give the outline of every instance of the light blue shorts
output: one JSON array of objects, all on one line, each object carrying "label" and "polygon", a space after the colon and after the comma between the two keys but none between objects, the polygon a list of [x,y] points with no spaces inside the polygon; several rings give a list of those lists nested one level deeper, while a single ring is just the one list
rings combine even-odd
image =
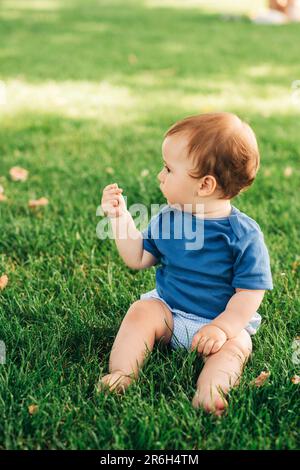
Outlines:
[{"label": "light blue shorts", "polygon": [[[190,350],[193,337],[200,328],[205,325],[210,323],[213,319],[207,319],[191,313],[187,313],[183,311],[170,307],[168,303],[164,299],[160,297],[156,289],[154,289],[141,295],[139,299],[159,299],[169,308],[173,315],[174,327],[172,336],[169,344],[172,349],[183,348]],[[261,322],[261,317],[257,311],[245,328],[251,336],[257,332]]]}]

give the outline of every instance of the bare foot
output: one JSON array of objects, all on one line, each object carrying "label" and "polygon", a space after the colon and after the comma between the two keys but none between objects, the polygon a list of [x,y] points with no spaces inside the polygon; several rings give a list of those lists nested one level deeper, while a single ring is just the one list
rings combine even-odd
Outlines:
[{"label": "bare foot", "polygon": [[100,392],[110,391],[111,392],[115,392],[122,395],[132,382],[133,378],[129,375],[125,375],[123,371],[115,371],[102,377],[99,381],[97,385],[97,391]]},{"label": "bare foot", "polygon": [[211,388],[207,387],[203,387],[198,389],[197,390],[192,401],[192,406],[196,409],[201,407],[206,411],[214,414],[217,416],[221,416],[225,410],[228,406],[228,402],[225,398],[225,392],[221,390],[221,388],[213,385]]}]

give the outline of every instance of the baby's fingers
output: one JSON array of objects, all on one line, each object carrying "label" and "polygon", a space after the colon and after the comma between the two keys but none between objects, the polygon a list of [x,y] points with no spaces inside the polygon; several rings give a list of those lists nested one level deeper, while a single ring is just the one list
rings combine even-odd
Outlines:
[{"label": "baby's fingers", "polygon": [[203,348],[203,355],[204,355],[208,356],[207,355],[211,354],[212,349],[214,345],[214,340],[212,339],[209,340],[205,343],[205,344]]},{"label": "baby's fingers", "polygon": [[121,188],[116,187],[118,188],[113,188],[106,191],[106,194],[118,194],[122,192],[124,190]]},{"label": "baby's fingers", "polygon": [[206,343],[208,339],[206,336],[200,336],[197,341],[197,347],[198,353],[202,353]]},{"label": "baby's fingers", "polygon": [[101,206],[104,213],[109,214],[111,210],[117,207],[118,205],[118,201],[116,200],[112,200],[114,201],[107,201],[102,203]]},{"label": "baby's fingers", "polygon": [[194,351],[192,350],[197,349],[198,343],[200,339],[201,338],[199,334],[198,333],[194,335],[191,345],[191,350]]},{"label": "baby's fingers", "polygon": [[103,194],[103,196],[101,202],[102,204],[106,204],[108,203],[112,204],[114,200],[115,201],[119,201],[119,197],[121,196],[121,191],[116,191],[118,192],[110,192]]},{"label": "baby's fingers", "polygon": [[115,188],[117,189],[112,189],[104,192],[103,195],[103,199],[108,200],[109,200],[121,194],[122,194],[123,190],[122,188]]},{"label": "baby's fingers", "polygon": [[106,192],[110,190],[118,188],[118,184],[116,183],[112,183],[114,184],[110,184],[104,187],[103,192]]},{"label": "baby's fingers", "polygon": [[223,344],[222,342],[218,341],[216,341],[212,348],[211,353],[212,354],[213,354],[219,351],[221,348]]},{"label": "baby's fingers", "polygon": [[109,189],[116,188],[118,187],[118,183],[112,183],[108,185],[105,187],[105,189]]}]

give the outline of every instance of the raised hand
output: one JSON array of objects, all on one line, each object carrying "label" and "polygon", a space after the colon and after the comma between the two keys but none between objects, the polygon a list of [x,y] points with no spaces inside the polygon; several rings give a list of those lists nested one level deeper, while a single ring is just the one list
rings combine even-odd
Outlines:
[{"label": "raised hand", "polygon": [[127,209],[124,197],[122,195],[123,189],[118,187],[118,183],[114,183],[109,185],[104,188],[102,196],[101,205],[103,211],[106,216],[112,218],[119,217],[127,212]]}]

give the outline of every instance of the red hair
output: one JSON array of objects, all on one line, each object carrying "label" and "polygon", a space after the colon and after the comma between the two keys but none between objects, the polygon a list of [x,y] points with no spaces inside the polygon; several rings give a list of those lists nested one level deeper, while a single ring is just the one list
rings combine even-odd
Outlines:
[{"label": "red hair", "polygon": [[260,158],[259,151],[255,135],[250,126],[233,114],[224,112],[219,112],[190,116],[177,122],[166,132],[165,137],[171,136],[178,133],[186,133],[188,137],[188,156],[194,163],[194,167],[189,176],[200,178],[210,174],[215,177],[218,187],[222,193],[222,197],[226,199],[231,199],[253,183],[260,163]]}]

